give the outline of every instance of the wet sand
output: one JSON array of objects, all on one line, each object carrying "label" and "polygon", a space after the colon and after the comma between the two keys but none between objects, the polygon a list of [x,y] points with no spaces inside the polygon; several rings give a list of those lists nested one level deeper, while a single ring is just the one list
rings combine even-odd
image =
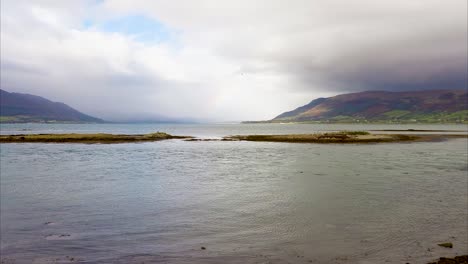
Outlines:
[{"label": "wet sand", "polygon": [[251,141],[276,142],[301,143],[337,143],[341,144],[350,143],[379,143],[402,142],[420,142],[441,141],[453,138],[468,138],[468,135],[437,134],[411,134],[413,135],[404,134],[349,134],[338,132],[336,133],[310,134],[282,135],[238,135],[226,137],[223,139],[228,140]]}]

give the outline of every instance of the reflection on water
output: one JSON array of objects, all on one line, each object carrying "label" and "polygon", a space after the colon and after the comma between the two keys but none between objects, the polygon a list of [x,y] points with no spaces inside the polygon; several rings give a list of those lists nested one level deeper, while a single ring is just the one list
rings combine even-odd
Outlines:
[{"label": "reflection on water", "polygon": [[[0,154],[1,190],[1,246],[2,260],[13,260],[17,263],[64,263],[78,261],[85,263],[293,263],[420,263],[442,256],[467,253],[467,139],[457,139],[443,142],[400,144],[349,145],[294,144],[257,142],[188,142],[176,140],[148,143],[105,145],[59,144],[2,144]],[[273,131],[271,127],[244,128],[240,126],[229,126],[225,129],[191,125],[172,128],[177,132],[197,132],[190,135],[209,136],[249,133],[253,129],[281,133],[301,127],[282,128]],[[135,125],[117,129],[111,125],[108,131],[145,133],[154,129]],[[436,244],[448,241],[455,243],[453,249],[440,248]],[[301,129],[321,130],[312,125]]]}]

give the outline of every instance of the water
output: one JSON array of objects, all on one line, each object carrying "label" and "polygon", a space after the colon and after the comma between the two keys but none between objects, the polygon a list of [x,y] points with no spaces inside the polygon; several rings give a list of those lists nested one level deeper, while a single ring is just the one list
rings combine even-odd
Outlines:
[{"label": "water", "polygon": [[[189,142],[178,140],[128,144],[2,144],[0,148],[1,248],[2,261],[6,263],[69,263],[77,260],[81,263],[355,263],[424,263],[442,256],[468,254],[468,214],[467,139],[454,139],[443,142],[333,145],[254,142]],[[2,133],[19,132],[84,132],[145,133],[158,130],[181,135],[193,135],[201,137],[219,137],[232,134],[308,133],[312,131],[374,129],[383,126],[329,125],[122,125],[52,125],[21,124],[17,125],[1,125]],[[424,129],[466,130],[466,126],[423,126]],[[449,241],[454,243],[454,249],[441,248],[436,244]],[[422,127],[393,125],[385,128],[402,129]]]},{"label": "water", "polygon": [[40,133],[102,133],[125,134],[137,134],[152,133],[158,131],[169,133],[175,135],[187,135],[205,138],[218,138],[229,135],[262,134],[293,134],[349,130],[378,130],[393,129],[444,130],[450,130],[457,131],[452,133],[459,133],[458,131],[468,131],[467,125],[444,124],[412,124],[402,125],[380,124],[361,125],[359,124],[0,124],[0,134],[17,134]]}]

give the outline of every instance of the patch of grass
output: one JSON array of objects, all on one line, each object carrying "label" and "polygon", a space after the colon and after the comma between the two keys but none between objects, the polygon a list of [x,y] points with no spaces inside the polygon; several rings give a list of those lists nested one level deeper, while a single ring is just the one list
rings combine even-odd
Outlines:
[{"label": "patch of grass", "polygon": [[370,135],[370,133],[366,131],[348,131],[344,130],[344,131],[337,132],[339,133],[349,135]]},{"label": "patch of grass", "polygon": [[405,120],[413,120],[417,122],[426,123],[466,123],[468,120],[468,110],[461,110],[463,111],[459,111],[451,113],[446,112],[434,113],[410,113],[404,116],[404,118],[400,118],[400,120],[404,121]]},{"label": "patch of grass", "polygon": [[453,244],[451,242],[447,242],[445,243],[441,243],[437,245],[443,247],[448,248],[453,248]]},{"label": "patch of grass", "polygon": [[382,115],[388,118],[395,119],[401,118],[402,117],[412,112],[405,110],[393,110],[383,113]]},{"label": "patch of grass", "polygon": [[16,122],[21,121],[18,117],[12,116],[0,116],[0,122],[5,123],[12,122]]},{"label": "patch of grass", "polygon": [[166,133],[162,132],[157,131],[159,132],[157,132],[144,135],[145,137],[150,138],[165,138],[170,137],[172,136]]},{"label": "patch of grass", "polygon": [[350,116],[342,115],[337,115],[339,116],[332,117],[331,120],[351,120],[356,119]]},{"label": "patch of grass", "polygon": [[468,119],[468,110],[461,110],[463,111],[459,111],[445,115],[446,119],[451,120],[460,120],[467,121]]},{"label": "patch of grass", "polygon": [[48,117],[34,116],[20,115],[16,115],[14,116],[0,116],[0,123],[53,123],[51,124],[60,123],[72,124],[89,123],[96,123],[94,122],[79,121],[65,120],[58,120],[52,119]]}]

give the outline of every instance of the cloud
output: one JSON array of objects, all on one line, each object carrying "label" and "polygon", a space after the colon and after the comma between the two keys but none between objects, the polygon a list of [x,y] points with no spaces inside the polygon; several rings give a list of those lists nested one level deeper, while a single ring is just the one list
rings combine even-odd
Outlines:
[{"label": "cloud", "polygon": [[261,0],[218,1],[214,0],[192,1],[139,1],[57,1],[49,0],[38,2],[5,0],[1,7],[1,87],[7,90],[29,92],[65,102],[88,113],[111,119],[147,114],[202,118],[219,120],[265,119],[321,96],[364,90],[398,90],[467,88],[467,1],[461,0],[373,1],[369,0],[343,1],[334,0],[304,1]]}]

